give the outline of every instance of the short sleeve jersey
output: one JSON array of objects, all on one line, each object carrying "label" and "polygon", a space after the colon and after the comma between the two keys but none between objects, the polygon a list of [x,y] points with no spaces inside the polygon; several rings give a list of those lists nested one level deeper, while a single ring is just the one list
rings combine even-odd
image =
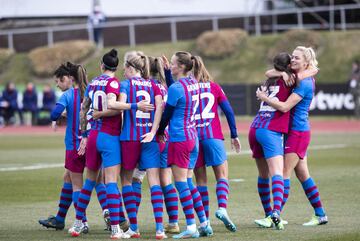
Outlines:
[{"label": "short sleeve jersey", "polygon": [[176,82],[169,87],[168,92],[168,96],[167,103],[175,108],[172,116],[170,120],[169,129],[169,142],[181,142],[191,140],[197,138],[197,133],[195,120],[195,116],[197,109],[199,105],[199,83],[193,78],[185,77],[187,78],[181,78]]},{"label": "short sleeve jersey", "polygon": [[294,88],[293,93],[295,93],[301,97],[302,98],[300,102],[292,109],[291,114],[291,130],[302,131],[309,131],[310,129],[309,121],[308,119],[309,115],[309,111],[312,100],[314,96],[315,88],[315,80],[313,77],[309,77],[300,81],[298,85]]},{"label": "short sleeve jersey", "polygon": [[80,93],[79,89],[72,87],[63,93],[57,103],[65,107],[67,114],[67,124],[65,136],[65,142],[66,150],[78,150],[81,139],[80,124],[80,112],[81,100]]},{"label": "short sleeve jersey", "polygon": [[[290,112],[283,113],[283,112],[277,110],[266,103],[261,101],[260,108],[251,125],[252,128],[263,128],[282,133],[288,133],[289,129],[290,119]],[[282,78],[279,78],[274,85],[269,87],[268,96],[269,98],[273,98],[283,102],[285,102],[291,93],[292,88],[286,86],[286,85]]]},{"label": "short sleeve jersey", "polygon": [[[144,112],[137,110],[132,109],[130,110],[124,110],[124,121],[123,128],[122,132],[120,136],[120,140],[125,141],[141,141],[141,136],[151,131],[154,119],[155,110],[150,112]],[[143,100],[146,100],[150,103],[155,105],[155,96],[161,95],[161,91],[154,81],[153,81],[139,77],[135,77],[133,78],[127,79],[121,82],[121,88],[120,92],[123,94],[126,94],[127,98],[126,103],[136,103]]]},{"label": "short sleeve jersey", "polygon": [[212,82],[199,83],[200,91],[200,97],[199,106],[195,117],[199,140],[212,139],[224,139],[221,127],[221,123],[219,118],[218,109],[218,105],[227,99],[226,95],[218,83]]},{"label": "short sleeve jersey", "polygon": [[[88,86],[85,93],[85,97],[91,98],[91,109],[102,111],[107,109],[107,95],[111,93],[115,94],[117,99],[120,92],[120,85],[118,79],[115,77],[113,78],[106,75],[101,75],[92,80],[92,82]],[[112,135],[119,135],[121,128],[121,114],[109,117],[103,117],[97,120],[92,120],[91,123],[92,129],[93,129]]]}]

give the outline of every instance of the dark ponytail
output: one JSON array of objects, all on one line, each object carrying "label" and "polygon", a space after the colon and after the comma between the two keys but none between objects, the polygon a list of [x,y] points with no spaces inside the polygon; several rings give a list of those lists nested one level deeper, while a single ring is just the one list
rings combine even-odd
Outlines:
[{"label": "dark ponytail", "polygon": [[74,64],[70,62],[66,62],[66,63],[61,65],[55,70],[54,75],[58,78],[62,79],[65,76],[71,76],[76,84],[79,86],[80,94],[82,100],[87,86],[87,81],[86,70],[82,67],[84,66]]}]

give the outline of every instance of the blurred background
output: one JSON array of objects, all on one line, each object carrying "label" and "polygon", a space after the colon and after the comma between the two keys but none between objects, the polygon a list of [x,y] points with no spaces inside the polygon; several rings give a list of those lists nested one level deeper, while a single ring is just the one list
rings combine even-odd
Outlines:
[{"label": "blurred background", "polygon": [[[56,90],[52,74],[57,66],[66,61],[83,64],[87,70],[89,80],[99,74],[99,60],[103,53],[113,47],[119,50],[120,56],[130,49],[143,50],[147,55],[158,56],[164,54],[170,57],[175,51],[185,50],[202,56],[211,73],[227,94],[237,115],[254,115],[259,107],[254,93],[259,84],[265,79],[264,73],[270,66],[272,57],[277,53],[283,51],[291,52],[298,45],[311,46],[315,48],[318,56],[320,71],[316,78],[317,83],[316,96],[311,107],[311,115],[359,117],[360,75],[359,65],[360,55],[360,0],[317,0],[313,1],[269,0],[139,0],[135,2],[114,0],[63,0],[59,3],[40,0],[0,0],[0,126],[9,125],[47,125],[49,121],[49,113],[61,91]],[[122,75],[121,70],[117,73],[121,80]]]}]

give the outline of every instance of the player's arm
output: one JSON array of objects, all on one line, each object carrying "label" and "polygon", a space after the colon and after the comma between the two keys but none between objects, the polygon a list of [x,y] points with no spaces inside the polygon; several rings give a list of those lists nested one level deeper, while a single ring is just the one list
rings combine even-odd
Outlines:
[{"label": "player's arm", "polygon": [[276,98],[269,98],[265,90],[265,88],[261,87],[261,89],[258,88],[256,92],[256,94],[257,98],[265,102],[271,106],[272,107],[284,113],[289,111],[298,103],[302,100],[302,97],[296,93],[292,93],[287,99],[285,102],[280,101]]},{"label": "player's arm", "polygon": [[173,106],[168,103],[167,103],[165,107],[165,109],[161,117],[161,119],[157,133],[159,135],[164,135],[164,132],[172,116],[175,109],[175,106]]},{"label": "player's arm", "polygon": [[[118,110],[126,110],[133,109],[137,110],[138,109],[144,112],[148,112],[154,110],[154,106],[146,101],[147,100],[143,100],[137,103],[126,103],[126,97],[125,98],[123,101],[117,101],[116,99],[116,95],[112,93],[108,94],[108,102],[107,104],[109,109]],[[125,97],[127,95],[122,93]]]},{"label": "player's arm", "polygon": [[88,136],[87,125],[88,123],[87,116],[86,116],[90,108],[91,102],[90,98],[86,97],[85,97],[83,102],[81,106],[80,117],[80,121],[82,140],[81,138],[80,144],[78,150],[78,155],[83,155],[85,154]]},{"label": "player's arm", "polygon": [[50,115],[50,119],[52,120],[52,128],[55,132],[57,129],[58,122],[57,124],[57,122],[64,112],[66,113],[65,106],[59,103],[56,103],[56,105],[54,109],[52,111]]},{"label": "player's arm", "polygon": [[309,67],[309,68],[303,71],[302,72],[302,73],[297,74],[298,79],[300,80],[310,77],[315,76],[318,72],[319,70],[312,67]]},{"label": "player's arm", "polygon": [[150,132],[142,136],[143,139],[142,142],[149,142],[153,140],[154,136],[155,136],[160,123],[163,111],[163,103],[162,96],[160,95],[156,95],[155,98],[155,106],[156,106],[154,118],[153,124]]},{"label": "player's arm", "polygon": [[165,55],[161,55],[163,56],[161,57],[163,61],[164,67],[164,71],[166,82],[168,88],[175,82],[172,76],[170,68],[170,64],[169,61]]},{"label": "player's arm", "polygon": [[284,80],[286,85],[289,86],[291,86],[295,84],[295,78],[293,76],[289,76],[289,74],[285,72],[278,71],[274,69],[271,69],[265,72],[265,76],[269,78],[280,77]]},{"label": "player's arm", "polygon": [[85,97],[83,102],[81,106],[80,116],[80,120],[81,132],[85,135],[87,127],[88,121],[86,115],[90,108],[91,102],[90,98],[86,97]]},{"label": "player's arm", "polygon": [[92,114],[93,119],[96,120],[97,120],[103,117],[110,117],[118,115],[123,112],[119,110],[108,109],[104,111],[102,111],[94,110]]},{"label": "player's arm", "polygon": [[236,124],[235,117],[233,110],[228,100],[226,99],[219,103],[220,107],[224,113],[226,117],[229,127],[231,135],[231,144],[233,150],[234,148],[236,152],[239,153],[241,149],[241,145],[238,136]]},{"label": "player's arm", "polygon": [[50,115],[50,119],[53,121],[57,121],[62,115],[63,111],[64,113],[65,107],[65,106],[61,104],[57,103],[56,104],[56,105],[54,109],[52,111]]}]

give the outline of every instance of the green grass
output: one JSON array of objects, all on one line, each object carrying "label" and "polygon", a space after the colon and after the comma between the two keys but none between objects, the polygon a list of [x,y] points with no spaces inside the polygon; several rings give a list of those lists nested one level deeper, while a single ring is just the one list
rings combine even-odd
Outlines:
[{"label": "green grass", "polygon": [[[264,73],[270,66],[267,60],[267,55],[269,51],[281,37],[281,33],[276,35],[252,36],[230,56],[222,59],[204,59],[206,65],[217,82],[224,83],[258,83],[265,78]],[[348,79],[351,68],[352,61],[360,58],[360,45],[356,44],[360,36],[360,30],[342,32],[338,31],[331,32],[325,31],[319,32],[323,44],[318,52],[318,58],[320,71],[316,78],[318,83],[345,83]],[[0,78],[4,83],[8,81],[13,81],[19,84],[23,84],[33,80],[40,85],[46,81],[50,81],[51,77],[44,79],[40,79],[33,75],[33,71],[28,59],[27,54],[21,54],[16,54],[10,58],[10,63],[7,64],[5,69],[0,67]],[[195,45],[195,41],[180,41],[174,44],[166,42],[162,43],[138,45],[134,48],[127,46],[113,46],[119,50],[120,62],[120,66],[123,64],[122,57],[125,52],[131,50],[141,50],[146,54],[152,56],[159,56],[164,54],[170,58],[173,53],[180,50],[190,51],[196,55]],[[107,48],[85,60],[85,66],[88,72],[89,79],[99,74],[99,67],[100,57],[111,48]],[[121,69],[118,73],[119,79],[123,77]]]},{"label": "green grass", "polygon": [[[350,134],[313,134],[312,139],[312,146],[335,144],[346,144],[345,148],[325,150],[309,150],[309,164],[311,173],[319,188],[323,204],[329,217],[329,224],[312,228],[304,228],[301,224],[309,219],[313,212],[298,181],[293,176],[290,197],[284,211],[283,216],[289,223],[284,231],[257,228],[253,223],[254,219],[261,218],[263,214],[256,187],[257,172],[254,162],[248,154],[229,157],[230,179],[244,179],[244,182],[231,182],[231,189],[229,205],[229,212],[234,221],[238,226],[238,233],[229,233],[213,215],[216,209],[215,184],[213,174],[209,175],[209,188],[211,204],[210,215],[215,234],[210,240],[355,240],[359,240],[360,232],[358,221],[360,214],[359,203],[360,195],[358,187],[360,180],[360,166],[359,162],[360,150],[360,133],[354,133]],[[43,229],[36,221],[40,218],[56,212],[57,202],[62,181],[63,167],[27,171],[0,172],[0,240],[74,240],[64,231],[57,231]],[[26,166],[38,163],[62,163],[64,158],[63,140],[59,134],[47,135],[6,135],[2,134],[0,140],[0,168],[14,166]],[[109,234],[104,231],[100,208],[94,194],[88,210],[88,216],[91,228],[91,233],[80,238],[80,240],[109,240]],[[139,213],[139,224],[143,239],[153,239],[155,234],[147,184],[143,185],[143,198]],[[66,228],[70,227],[74,219],[73,207],[69,211]],[[246,135],[241,135],[243,149],[248,150]],[[180,211],[180,224],[184,228],[184,217]]]}]

